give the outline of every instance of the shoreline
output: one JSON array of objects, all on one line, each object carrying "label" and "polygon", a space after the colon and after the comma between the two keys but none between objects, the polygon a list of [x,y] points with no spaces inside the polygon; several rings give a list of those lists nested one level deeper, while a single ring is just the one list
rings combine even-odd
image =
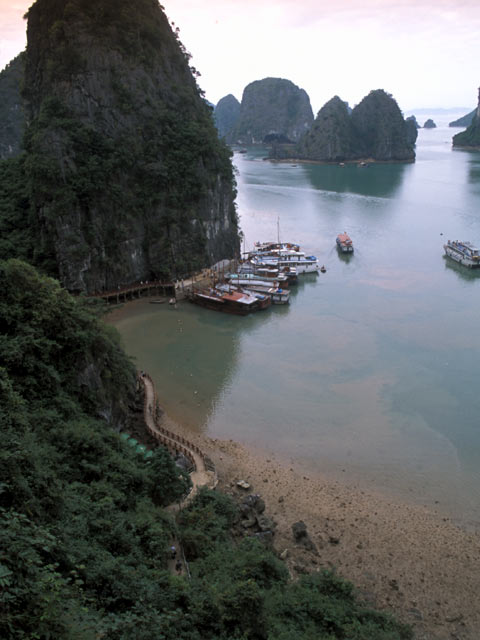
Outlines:
[{"label": "shoreline", "polygon": [[[251,491],[260,494],[266,502],[268,515],[277,523],[274,544],[277,553],[287,555],[286,564],[294,577],[305,571],[333,568],[357,587],[362,598],[373,607],[394,614],[397,618],[414,626],[417,640],[476,640],[480,626],[480,606],[477,602],[480,589],[480,535],[460,528],[446,514],[373,490],[349,485],[349,478],[333,478],[321,472],[302,469],[301,461],[235,442],[210,437],[174,420],[164,412],[161,425],[195,443],[213,460],[219,476],[219,489],[232,495],[240,491],[236,486],[237,480],[245,480],[252,486]],[[294,544],[291,525],[300,520],[306,523],[309,535],[319,551],[317,556]],[[105,317],[106,321],[113,324],[122,316],[124,307],[117,308]],[[158,389],[161,402],[162,390],[160,385]]]},{"label": "shoreline", "polygon": [[[304,474],[273,454],[248,447],[235,441],[211,438],[176,423],[164,414],[162,420],[163,425],[183,435],[202,448],[214,462],[218,473],[220,490],[231,495],[242,492],[235,484],[242,479],[251,485],[251,492],[260,494],[266,503],[268,514],[277,524],[274,542],[276,551],[286,557],[285,561],[293,577],[321,569],[333,569],[354,584],[363,600],[369,605],[385,612],[390,612],[399,619],[414,626],[417,640],[477,640],[480,626],[480,608],[477,595],[480,589],[480,535],[461,530],[450,518],[421,506],[403,502],[372,491],[363,490],[318,474]],[[291,525],[300,520],[306,523],[308,533],[319,551],[316,555],[294,544]]]}]

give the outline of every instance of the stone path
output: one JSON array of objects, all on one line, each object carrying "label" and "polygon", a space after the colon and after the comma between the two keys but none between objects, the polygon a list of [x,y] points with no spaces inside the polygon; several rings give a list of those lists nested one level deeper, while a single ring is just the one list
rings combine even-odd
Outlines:
[{"label": "stone path", "polygon": [[190,459],[195,468],[190,474],[192,485],[192,489],[186,498],[180,503],[169,507],[170,510],[178,510],[182,508],[191,501],[200,487],[205,486],[214,489],[218,481],[217,475],[212,465],[198,447],[184,438],[173,433],[160,426],[156,418],[157,401],[154,384],[152,380],[148,374],[144,374],[139,378],[143,383],[145,391],[144,404],[144,417],[146,426],[153,437],[161,444],[167,447],[170,451],[181,453]]}]

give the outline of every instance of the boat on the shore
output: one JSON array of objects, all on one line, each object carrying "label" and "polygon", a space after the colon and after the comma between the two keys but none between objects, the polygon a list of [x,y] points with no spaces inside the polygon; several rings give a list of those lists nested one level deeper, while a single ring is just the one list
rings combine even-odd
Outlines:
[{"label": "boat on the shore", "polygon": [[288,289],[282,288],[277,281],[270,281],[266,279],[263,280],[251,274],[226,274],[225,279],[231,286],[257,294],[258,293],[269,296],[274,304],[285,304],[289,302],[289,297],[290,293]]},{"label": "boat on the shore", "polygon": [[251,313],[267,307],[270,303],[270,299],[267,304],[253,294],[243,291],[238,291],[234,289],[223,291],[217,288],[210,288],[208,289],[194,289],[188,293],[188,299],[193,303],[212,310],[238,315],[247,315]]},{"label": "boat on the shore", "polygon": [[464,241],[452,241],[448,240],[444,246],[445,254],[452,259],[470,268],[475,268],[480,267],[480,249],[476,248],[472,243]]},{"label": "boat on the shore", "polygon": [[226,283],[217,285],[216,288],[222,291],[233,290],[246,292],[257,297],[261,300],[267,297],[268,304],[262,307],[262,309],[272,304],[287,304],[290,297],[290,291],[287,289],[281,289],[271,284],[257,284],[253,282],[246,284],[239,284],[231,280]]},{"label": "boat on the shore", "polygon": [[336,239],[337,248],[343,253],[353,253],[353,245],[352,241],[346,232],[338,235]]}]

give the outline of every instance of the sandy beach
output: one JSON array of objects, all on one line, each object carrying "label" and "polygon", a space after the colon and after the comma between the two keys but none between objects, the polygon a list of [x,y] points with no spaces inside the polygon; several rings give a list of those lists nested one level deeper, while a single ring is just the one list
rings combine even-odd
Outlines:
[{"label": "sandy beach", "polygon": [[[292,576],[325,568],[332,568],[355,584],[363,600],[375,608],[392,613],[400,619],[413,625],[418,640],[479,640],[480,629],[480,537],[458,527],[446,516],[415,505],[404,503],[323,477],[319,474],[302,475],[300,462],[289,465],[264,452],[250,450],[237,442],[216,440],[187,430],[164,417],[165,426],[174,429],[200,446],[214,460],[219,476],[219,489],[232,494],[243,492],[235,484],[242,479],[251,485],[250,491],[261,495],[266,502],[268,515],[277,523],[274,541],[275,549],[285,557]],[[318,555],[294,544],[291,525],[300,520],[305,523],[310,537],[318,549]]]}]

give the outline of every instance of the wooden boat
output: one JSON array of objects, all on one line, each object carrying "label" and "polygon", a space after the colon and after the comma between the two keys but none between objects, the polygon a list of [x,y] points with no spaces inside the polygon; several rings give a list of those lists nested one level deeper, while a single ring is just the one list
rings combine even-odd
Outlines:
[{"label": "wooden boat", "polygon": [[353,245],[352,241],[346,232],[338,235],[336,239],[337,248],[343,253],[353,253]]},{"label": "wooden boat", "polygon": [[228,291],[221,291],[216,288],[208,289],[195,289],[188,293],[188,299],[193,303],[206,308],[217,311],[238,315],[246,315],[259,310],[264,307],[258,297],[244,291],[238,291],[234,290]]}]

